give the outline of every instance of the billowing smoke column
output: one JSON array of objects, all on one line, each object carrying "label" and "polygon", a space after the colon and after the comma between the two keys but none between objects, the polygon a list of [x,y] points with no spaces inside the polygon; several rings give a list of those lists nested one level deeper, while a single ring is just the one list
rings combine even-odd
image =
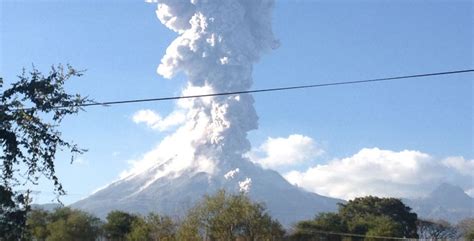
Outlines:
[{"label": "billowing smoke column", "polygon": [[[169,46],[158,68],[158,73],[166,78],[171,78],[180,72],[186,73],[188,80],[188,85],[183,91],[183,95],[190,94],[213,93],[246,90],[252,86],[252,66],[266,50],[276,48],[278,44],[273,35],[271,25],[271,16],[274,0],[157,0],[158,6],[156,13],[161,22],[179,35]],[[175,157],[170,153],[168,157],[176,161],[180,160],[181,164],[168,164],[172,170],[172,165],[181,166],[188,160],[193,159],[189,165],[200,166],[206,166],[208,171],[218,163],[222,164],[236,160],[242,160],[242,155],[250,150],[250,144],[247,138],[247,132],[257,128],[258,118],[253,105],[254,101],[253,96],[246,94],[242,94],[238,96],[223,96],[182,100],[177,105],[186,112],[186,122],[173,134],[169,136],[160,144],[162,151],[167,152],[163,146],[183,145]],[[187,150],[184,142],[190,144]]]}]

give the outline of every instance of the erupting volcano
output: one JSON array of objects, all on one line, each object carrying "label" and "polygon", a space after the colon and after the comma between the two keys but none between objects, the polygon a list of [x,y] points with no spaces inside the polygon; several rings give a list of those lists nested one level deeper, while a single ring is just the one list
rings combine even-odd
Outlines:
[{"label": "erupting volcano", "polygon": [[[210,194],[222,188],[232,192],[246,192],[254,201],[265,202],[271,214],[285,224],[312,217],[318,212],[335,210],[338,200],[307,192],[290,184],[275,171],[265,169],[249,161],[245,156],[251,147],[247,136],[248,132],[258,128],[258,119],[254,106],[254,98],[249,94],[232,95],[178,100],[176,110],[169,115],[183,115],[183,121],[176,131],[164,138],[158,146],[145,155],[138,165],[126,172],[121,179],[98,191],[72,206],[103,216],[113,209],[144,213],[152,211],[172,215],[181,215],[205,194]],[[170,45],[157,70],[159,74],[166,78],[171,78],[181,71],[187,76],[187,85],[183,91],[182,95],[216,93],[248,90],[252,85],[252,67],[262,54],[278,47],[279,43],[273,35],[271,23],[274,0],[157,0],[157,16],[164,25],[179,35]]]}]

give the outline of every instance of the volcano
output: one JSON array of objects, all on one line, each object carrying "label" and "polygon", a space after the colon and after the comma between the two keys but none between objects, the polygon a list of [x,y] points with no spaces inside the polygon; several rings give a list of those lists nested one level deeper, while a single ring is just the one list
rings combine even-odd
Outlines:
[{"label": "volcano", "polygon": [[157,69],[158,74],[170,80],[179,73],[186,74],[187,84],[182,92],[183,96],[220,93],[241,92],[238,95],[221,95],[202,98],[184,98],[178,101],[175,109],[168,117],[151,120],[145,116],[137,120],[162,129],[169,124],[160,123],[161,120],[175,120],[177,115],[183,116],[176,130],[164,138],[155,149],[144,155],[143,159],[122,178],[88,197],[74,204],[73,207],[82,209],[104,217],[109,211],[117,209],[131,212],[146,213],[152,211],[173,216],[181,216],[205,194],[211,194],[220,189],[224,189],[230,192],[245,192],[255,201],[265,203],[270,213],[282,223],[287,224],[303,219],[312,218],[316,213],[324,211],[335,211],[340,200],[325,197],[305,191],[290,184],[278,173],[253,164],[245,156],[252,148],[247,136],[248,132],[258,128],[258,119],[252,95],[242,92],[250,89],[253,83],[252,73],[254,63],[260,60],[260,56],[279,47],[279,41],[274,37],[272,29],[272,16],[274,0],[153,0],[157,5],[156,15],[162,24],[178,34],[177,38],[170,44]]},{"label": "volcano", "polygon": [[445,220],[452,223],[456,223],[464,219],[470,218],[474,218],[474,199],[465,193],[461,187],[447,183],[442,183],[430,193],[426,196],[415,199],[409,199],[403,200],[422,218],[436,220]]},{"label": "volcano", "polygon": [[231,193],[246,192],[252,200],[265,204],[270,214],[284,225],[289,226],[297,221],[313,218],[316,213],[337,210],[337,203],[344,202],[343,200],[335,199],[308,192],[290,184],[278,173],[272,170],[264,169],[250,162],[243,162],[236,166],[222,166],[212,175],[205,172],[198,172],[192,169],[184,170],[177,177],[174,173],[155,179],[156,172],[164,168],[167,163],[160,164],[140,174],[121,179],[98,191],[88,197],[73,204],[72,207],[84,210],[104,218],[111,210],[121,210],[133,213],[147,214],[149,212],[155,212],[176,217],[183,217],[189,209],[206,194],[212,194],[221,188]]}]

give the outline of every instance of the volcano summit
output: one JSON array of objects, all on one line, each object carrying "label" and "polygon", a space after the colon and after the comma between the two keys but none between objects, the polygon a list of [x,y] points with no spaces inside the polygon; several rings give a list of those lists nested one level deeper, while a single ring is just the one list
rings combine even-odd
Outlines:
[{"label": "volcano summit", "polygon": [[[118,209],[134,212],[145,212],[154,211],[171,215],[181,215],[201,197],[222,188],[234,192],[246,192],[256,201],[265,202],[271,214],[285,224],[306,218],[311,218],[318,212],[335,210],[339,200],[324,197],[304,191],[290,184],[276,172],[264,169],[250,162],[245,155],[251,148],[247,133],[258,128],[258,119],[254,106],[254,98],[249,94],[234,95],[178,100],[176,110],[167,117],[182,116],[182,121],[176,131],[168,136],[153,150],[146,154],[143,159],[122,178],[87,198],[76,203],[72,206],[104,216],[109,210]],[[274,37],[271,24],[274,0],[190,0],[186,1],[166,0],[157,0],[157,16],[164,25],[179,35],[170,45],[157,70],[159,74],[166,78],[171,78],[181,71],[187,76],[187,85],[183,91],[183,95],[218,93],[249,90],[253,82],[252,75],[253,64],[258,61],[262,54],[278,47],[279,43]]]}]

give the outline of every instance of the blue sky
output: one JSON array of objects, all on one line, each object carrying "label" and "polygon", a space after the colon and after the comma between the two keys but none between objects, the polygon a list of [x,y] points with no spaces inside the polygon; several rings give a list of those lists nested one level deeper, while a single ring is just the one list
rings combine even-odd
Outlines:
[{"label": "blue sky", "polygon": [[[473,1],[303,1],[277,0],[274,16],[274,31],[281,44],[279,48],[267,54],[254,67],[254,88],[260,88],[351,80],[473,68]],[[256,148],[270,137],[286,137],[295,133],[310,137],[324,150],[324,154],[296,167],[298,171],[336,159],[348,158],[363,149],[376,147],[397,152],[404,150],[417,150],[438,159],[455,156],[473,159],[473,100],[472,73],[383,83],[345,86],[254,95],[259,119],[259,129],[250,133],[250,140]],[[172,80],[166,80],[156,74],[156,69],[167,47],[177,35],[163,26],[155,16],[156,5],[137,1],[6,1],[1,2],[1,43],[0,72],[7,84],[13,82],[23,67],[27,68],[33,64],[45,72],[51,64],[69,63],[78,69],[88,69],[85,75],[68,83],[68,89],[101,101],[178,95],[185,85],[185,76],[179,75]],[[57,172],[70,194],[62,199],[66,203],[72,202],[117,179],[120,173],[130,167],[128,160],[136,159],[156,145],[167,133],[153,131],[132,121],[133,114],[142,109],[152,109],[164,114],[173,111],[174,102],[162,102],[104,107],[90,107],[84,112],[66,119],[61,128],[66,139],[73,140],[89,150],[77,164],[69,165],[67,155],[59,155]],[[40,202],[52,200],[50,185],[44,184],[34,188],[44,192],[38,196]],[[282,174],[293,169],[283,166]]]}]

